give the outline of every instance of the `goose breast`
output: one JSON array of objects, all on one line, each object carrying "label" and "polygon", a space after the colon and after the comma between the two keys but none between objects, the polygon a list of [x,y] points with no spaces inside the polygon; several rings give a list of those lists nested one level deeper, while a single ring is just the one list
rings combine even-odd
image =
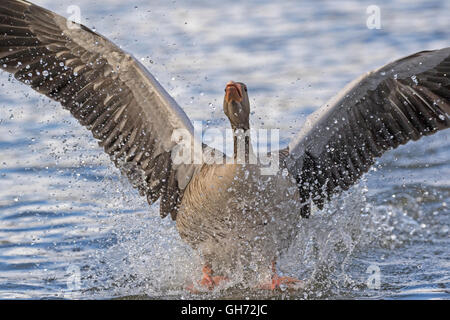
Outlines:
[{"label": "goose breast", "polygon": [[[281,174],[264,176],[260,174],[260,167],[256,165],[227,164],[210,166],[205,165],[186,190],[177,219],[177,227],[181,237],[193,247],[200,250],[205,259],[220,266],[214,268],[229,268],[238,260],[247,259],[252,261],[259,260],[266,266],[284,249],[288,247],[292,238],[299,219],[299,197],[297,185],[288,177]],[[276,214],[283,211],[284,215]]]}]

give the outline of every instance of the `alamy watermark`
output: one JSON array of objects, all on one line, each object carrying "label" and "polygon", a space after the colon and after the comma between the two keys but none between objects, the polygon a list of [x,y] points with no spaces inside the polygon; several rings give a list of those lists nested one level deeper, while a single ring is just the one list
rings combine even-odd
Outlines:
[{"label": "alamy watermark", "polygon": [[80,29],[81,21],[82,18],[81,13],[81,9],[79,6],[75,5],[70,5],[69,7],[68,5],[66,12],[71,15],[68,17],[66,25],[69,30],[78,29]]},{"label": "alamy watermark", "polygon": [[80,290],[81,288],[81,273],[80,268],[76,265],[69,265],[69,266],[66,270],[66,277],[67,275],[66,281],[67,291],[71,292]]},{"label": "alamy watermark", "polygon": [[381,11],[379,6],[375,5],[371,5],[366,8],[366,13],[369,15],[366,21],[366,25],[368,29],[381,29]]},{"label": "alamy watermark", "polygon": [[381,271],[379,266],[374,264],[372,264],[367,268],[366,273],[370,274],[369,275],[369,276],[366,283],[368,288],[371,289],[376,289],[376,290],[380,289],[381,285]]},{"label": "alamy watermark", "polygon": [[[174,165],[189,164],[257,164],[260,166],[262,175],[276,175],[279,169],[279,129],[252,129],[244,131],[239,129],[234,131],[230,129],[221,130],[217,128],[208,128],[205,132],[201,121],[194,121],[194,137],[188,129],[177,129],[173,131],[171,139],[176,143],[171,155]],[[223,154],[211,148],[204,148],[203,145],[208,145],[216,147],[221,150],[225,150],[225,154],[233,154],[234,156],[223,157]]]}]

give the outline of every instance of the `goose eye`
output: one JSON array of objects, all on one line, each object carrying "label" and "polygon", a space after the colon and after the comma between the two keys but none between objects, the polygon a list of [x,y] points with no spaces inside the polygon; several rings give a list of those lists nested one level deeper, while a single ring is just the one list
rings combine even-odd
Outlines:
[{"label": "goose eye", "polygon": [[245,92],[247,92],[247,87],[244,87]]}]

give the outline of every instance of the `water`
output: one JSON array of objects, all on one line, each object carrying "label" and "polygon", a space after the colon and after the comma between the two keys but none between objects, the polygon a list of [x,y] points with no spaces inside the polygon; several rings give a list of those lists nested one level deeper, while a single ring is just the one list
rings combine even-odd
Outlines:
[{"label": "water", "polygon": [[[106,1],[81,0],[73,1],[35,0],[36,3],[68,16],[67,7],[73,4],[80,5],[83,23],[110,38],[141,60],[177,100],[192,120],[203,120],[213,126],[228,127],[221,108],[224,85],[230,80],[247,82],[252,103],[252,127],[280,128],[284,146],[299,129],[306,116],[359,74],[416,51],[449,46],[450,32],[448,16],[450,2],[433,0],[411,1],[379,1],[382,30],[368,30],[366,9],[373,1],[244,1],[233,3],[202,1]],[[150,208],[118,173],[85,129],[81,128],[60,106],[40,96],[2,73],[0,82],[0,298],[192,298],[183,288],[186,283],[200,278],[200,262],[195,253],[179,239],[172,220],[160,220],[157,205]],[[410,143],[384,155],[362,181],[305,222],[293,246],[280,262],[280,272],[306,280],[306,289],[299,292],[266,293],[232,288],[200,295],[193,298],[322,298],[448,299],[450,278],[449,226],[450,186],[450,129],[415,143]],[[369,270],[379,270],[379,289],[376,280]]]}]

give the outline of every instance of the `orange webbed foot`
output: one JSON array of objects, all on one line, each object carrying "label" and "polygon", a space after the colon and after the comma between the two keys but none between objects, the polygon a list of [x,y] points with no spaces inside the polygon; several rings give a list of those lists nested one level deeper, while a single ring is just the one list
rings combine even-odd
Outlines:
[{"label": "orange webbed foot", "polygon": [[[219,276],[213,276],[213,270],[207,265],[205,265],[202,269],[203,276],[201,280],[197,282],[199,286],[211,291],[222,283],[228,280],[228,278],[227,277]],[[199,293],[199,291],[195,288],[194,284],[190,284],[186,289],[191,292],[194,293]]]},{"label": "orange webbed foot", "polygon": [[278,289],[283,290],[283,289],[298,290],[304,287],[304,282],[301,280],[291,277],[289,277],[285,276],[281,277],[276,274],[275,274],[272,278],[270,282],[261,284],[258,288],[265,290],[271,290],[273,291]]},{"label": "orange webbed foot", "polygon": [[287,289],[292,290],[298,290],[304,288],[305,284],[304,281],[292,277],[284,276],[280,277],[276,272],[275,262],[273,262],[272,265],[272,272],[273,274],[271,279],[268,283],[264,283],[257,287],[260,289],[267,290],[272,290],[272,291],[280,289],[281,290]]}]

